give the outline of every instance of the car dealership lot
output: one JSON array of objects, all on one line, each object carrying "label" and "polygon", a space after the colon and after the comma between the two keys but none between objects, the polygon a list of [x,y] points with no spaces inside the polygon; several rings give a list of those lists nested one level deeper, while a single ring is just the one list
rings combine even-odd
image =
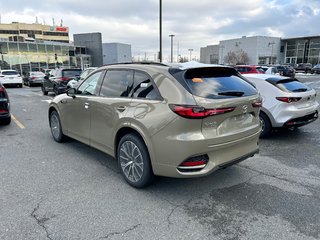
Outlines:
[{"label": "car dealership lot", "polygon": [[[0,239],[194,239],[320,239],[320,121],[318,120],[296,131],[279,131],[268,138],[260,141],[260,154],[239,164],[214,173],[207,177],[194,179],[182,179],[160,178],[149,188],[142,190],[135,189],[126,184],[119,173],[116,161],[103,153],[78,142],[71,140],[63,144],[56,143],[52,138],[48,124],[47,107],[53,95],[43,96],[39,87],[25,89],[8,88],[12,106],[13,122],[8,126],[0,126]],[[320,101],[320,75],[300,75],[296,76],[317,91]]]}]

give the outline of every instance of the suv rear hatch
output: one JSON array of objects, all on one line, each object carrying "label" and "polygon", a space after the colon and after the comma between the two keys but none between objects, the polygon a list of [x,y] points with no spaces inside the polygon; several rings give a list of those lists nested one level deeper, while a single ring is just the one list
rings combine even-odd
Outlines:
[{"label": "suv rear hatch", "polygon": [[202,132],[205,137],[212,140],[212,144],[227,143],[225,142],[233,141],[253,135],[260,131],[259,112],[261,105],[261,99],[255,87],[250,83],[239,75],[235,69],[227,67],[205,67],[201,68],[194,68],[172,74],[194,97],[196,103],[200,111],[204,111],[208,113],[202,120]]}]

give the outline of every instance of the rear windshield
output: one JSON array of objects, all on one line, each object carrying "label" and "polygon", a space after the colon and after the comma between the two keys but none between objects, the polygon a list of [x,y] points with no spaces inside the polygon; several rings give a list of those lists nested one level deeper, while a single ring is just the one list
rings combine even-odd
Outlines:
[{"label": "rear windshield", "polygon": [[268,79],[266,80],[280,89],[286,92],[303,92],[310,91],[311,89],[310,87],[302,83],[296,79],[291,79],[287,78],[289,79],[277,79],[279,80],[273,79]]},{"label": "rear windshield", "polygon": [[72,69],[68,70],[63,70],[62,72],[62,76],[65,77],[73,77],[80,76],[80,75],[82,71],[81,69],[77,70],[78,69]]},{"label": "rear windshield", "polygon": [[44,76],[45,74],[41,72],[30,72],[30,75],[35,76]]},{"label": "rear windshield", "polygon": [[16,71],[4,71],[3,70],[2,75],[17,75],[20,74]]},{"label": "rear windshield", "polygon": [[179,80],[178,78],[182,78],[186,84],[188,91],[194,95],[205,98],[213,99],[230,98],[255,95],[257,92],[255,88],[252,84],[245,80],[240,77],[235,70],[231,68],[221,67],[216,67],[212,68],[204,68],[190,69],[183,72],[185,73],[179,76],[179,72],[172,75]]}]

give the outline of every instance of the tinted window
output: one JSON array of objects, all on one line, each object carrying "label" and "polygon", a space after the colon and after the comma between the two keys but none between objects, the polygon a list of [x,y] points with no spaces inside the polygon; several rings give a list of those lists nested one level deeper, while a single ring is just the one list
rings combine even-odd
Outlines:
[{"label": "tinted window", "polygon": [[108,70],[104,78],[100,92],[100,96],[111,97],[127,97],[129,94],[132,88],[133,82],[133,71],[131,70]]},{"label": "tinted window", "polygon": [[80,76],[80,75],[82,71],[81,69],[69,69],[71,70],[67,69],[69,70],[63,70],[62,72],[62,76],[65,77],[73,77]]},{"label": "tinted window", "polygon": [[99,80],[103,72],[104,71],[100,71],[92,75],[83,82],[80,86],[77,91],[78,94],[85,95],[97,95],[97,91],[98,87],[97,88],[98,82]]},{"label": "tinted window", "polygon": [[4,71],[3,70],[2,75],[17,75],[20,74],[16,71]]},{"label": "tinted window", "polygon": [[281,80],[276,83],[276,86],[282,90],[288,92],[301,92],[310,91],[311,89],[311,88],[295,79],[283,79],[285,80]]},{"label": "tinted window", "polygon": [[157,91],[154,87],[151,79],[147,74],[140,72],[135,72],[134,77],[134,84],[133,89],[130,95],[131,97],[138,98],[157,99],[161,98],[160,97]]},{"label": "tinted window", "polygon": [[253,95],[257,93],[256,89],[248,82],[237,75],[237,72],[230,68],[200,68],[198,69],[193,69],[187,70],[184,77],[188,87],[189,87],[191,93],[197,96],[201,97],[214,99],[221,98],[228,98],[245,96],[249,96]]}]

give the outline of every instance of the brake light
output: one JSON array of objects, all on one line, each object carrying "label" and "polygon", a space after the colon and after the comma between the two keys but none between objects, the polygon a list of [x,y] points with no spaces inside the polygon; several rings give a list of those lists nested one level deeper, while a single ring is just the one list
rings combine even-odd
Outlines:
[{"label": "brake light", "polygon": [[8,110],[6,110],[0,109],[0,114],[7,113],[8,113]]},{"label": "brake light", "polygon": [[31,79],[32,80],[33,80],[37,77],[32,76]]},{"label": "brake light", "polygon": [[276,97],[276,99],[282,102],[290,103],[295,102],[299,102],[297,101],[301,100],[301,97]]},{"label": "brake light", "polygon": [[61,81],[66,81],[71,79],[68,77],[61,77]]},{"label": "brake light", "polygon": [[4,92],[6,90],[2,87],[0,87],[0,92]]},{"label": "brake light", "polygon": [[252,107],[257,108],[263,107],[262,106],[262,101],[260,100],[258,101],[257,101],[253,103],[252,102]]},{"label": "brake light", "polygon": [[171,110],[180,116],[185,118],[194,119],[201,119],[209,116],[218,115],[226,113],[231,112],[236,108],[234,107],[220,108],[211,109],[207,109],[203,107],[195,105],[180,105],[170,104],[169,106]]}]

